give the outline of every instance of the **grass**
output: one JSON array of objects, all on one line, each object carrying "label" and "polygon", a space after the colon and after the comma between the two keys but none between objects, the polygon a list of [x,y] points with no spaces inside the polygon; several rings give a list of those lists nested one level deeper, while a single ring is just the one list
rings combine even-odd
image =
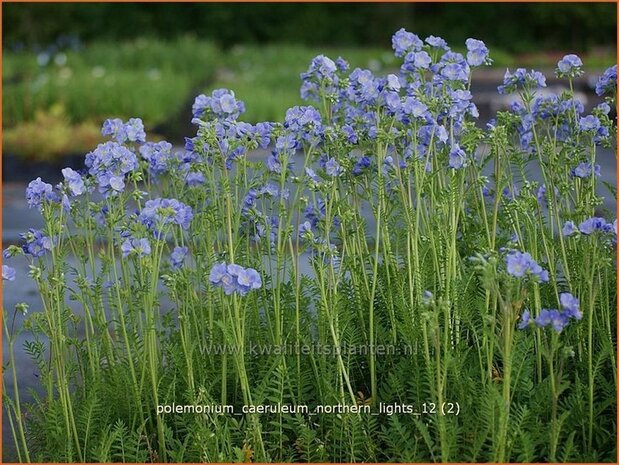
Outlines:
[{"label": "grass", "polygon": [[37,55],[33,53],[18,54],[4,53],[4,87],[3,112],[4,126],[10,128],[27,121],[33,121],[38,110],[47,110],[58,103],[64,107],[71,122],[77,123],[89,120],[100,122],[111,116],[126,118],[139,114],[150,126],[162,122],[181,107],[192,91],[211,78],[219,55],[214,46],[210,43],[189,38],[183,38],[170,42],[138,40],[121,44],[101,42],[95,43],[80,51],[69,51],[65,54],[66,62],[62,64],[62,57],[55,56],[60,60],[61,65],[56,64],[53,56],[50,64],[41,67],[37,63]]},{"label": "grass", "polygon": [[56,161],[68,154],[86,153],[103,140],[100,131],[100,127],[92,122],[86,121],[74,124],[70,123],[62,105],[56,104],[48,111],[38,110],[33,121],[25,122],[6,132],[3,141],[3,145],[7,153],[16,153],[30,161]]}]

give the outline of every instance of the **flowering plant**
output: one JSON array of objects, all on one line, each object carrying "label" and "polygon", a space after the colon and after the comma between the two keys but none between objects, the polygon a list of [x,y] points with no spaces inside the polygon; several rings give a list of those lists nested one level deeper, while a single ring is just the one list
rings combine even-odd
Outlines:
[{"label": "flowering plant", "polygon": [[[46,227],[24,233],[21,247],[8,247],[3,257],[26,256],[43,302],[42,312],[32,312],[23,329],[4,326],[10,347],[25,327],[38,336],[29,347],[46,390],[46,402],[37,405],[32,423],[27,422],[17,397],[6,404],[20,460],[224,461],[255,457],[258,461],[404,461],[453,460],[532,461],[606,458],[614,427],[614,381],[601,374],[614,365],[616,221],[601,212],[599,150],[614,145],[615,126],[609,112],[616,96],[616,66],[602,74],[595,91],[605,99],[588,116],[571,90],[557,95],[537,92],[547,84],[542,72],[523,69],[507,71],[498,93],[514,96],[511,107],[483,126],[471,90],[472,72],[492,62],[484,42],[468,38],[465,55],[452,50],[442,38],[399,31],[392,37],[395,55],[403,60],[399,72],[381,76],[320,54],[302,75],[301,95],[309,104],[288,109],[283,122],[250,124],[239,120],[246,106],[230,90],[220,89],[197,97],[192,107],[196,134],[178,151],[169,142],[148,142],[140,119],[105,121],[102,134],[111,138],[86,155],[84,171],[63,170],[64,182],[54,187],[37,178],[26,189],[29,207],[40,209]],[[242,411],[243,422],[235,416],[158,414],[166,404],[249,406],[264,404],[373,406],[392,402],[418,405],[415,416],[256,414]],[[570,89],[585,65],[576,55],[566,55],[555,71]],[[257,343],[270,347],[296,346],[293,354],[280,351],[257,355],[247,348]],[[337,351],[301,353],[300,346],[337,347]],[[26,280],[5,265],[3,280]],[[376,349],[387,345],[398,349],[384,357]],[[253,155],[258,148],[269,150],[264,162]],[[370,348],[353,354],[342,347]],[[453,404],[463,413],[450,417]]]}]

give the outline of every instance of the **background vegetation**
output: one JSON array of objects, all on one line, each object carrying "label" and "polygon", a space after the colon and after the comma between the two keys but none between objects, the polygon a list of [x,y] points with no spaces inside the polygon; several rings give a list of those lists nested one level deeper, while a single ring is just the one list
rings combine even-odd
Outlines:
[{"label": "background vegetation", "polygon": [[415,31],[420,35],[440,35],[449,42],[460,43],[473,32],[484,39],[491,49],[499,45],[511,53],[543,49],[565,49],[582,52],[594,46],[606,45],[615,38],[616,20],[616,6],[610,3],[528,4],[483,4],[469,5],[445,3],[439,4],[364,4],[354,5],[317,3],[309,4],[191,4],[181,5],[169,3],[153,4],[130,3],[124,4],[66,4],[6,4],[3,15],[5,40],[9,43],[45,44],[70,31],[87,41],[104,38],[116,40],[144,36],[170,38],[191,33],[213,40],[225,47],[241,43],[281,42],[311,45],[383,45],[389,43],[392,32],[402,27]]}]

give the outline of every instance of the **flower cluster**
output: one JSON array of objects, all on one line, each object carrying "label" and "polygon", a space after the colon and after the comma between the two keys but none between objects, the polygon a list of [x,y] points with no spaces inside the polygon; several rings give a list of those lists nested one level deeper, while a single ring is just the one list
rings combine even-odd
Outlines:
[{"label": "flower cluster", "polygon": [[172,269],[177,270],[181,268],[188,253],[188,247],[184,246],[175,247],[170,256],[170,262]]},{"label": "flower cluster", "polygon": [[82,195],[86,190],[83,178],[80,174],[71,168],[67,167],[61,171],[65,180],[68,189],[71,195],[76,196]]},{"label": "flower cluster", "polygon": [[130,237],[123,242],[121,246],[121,250],[123,258],[126,258],[131,255],[134,255],[140,258],[151,254],[151,248],[148,239],[144,238],[138,238]]},{"label": "flower cluster", "polygon": [[172,224],[178,225],[183,229],[187,230],[193,217],[193,212],[192,208],[181,202],[175,199],[157,198],[146,202],[138,217],[139,221],[153,231],[156,237],[160,238],[164,226]]},{"label": "flower cluster", "polygon": [[321,140],[323,134],[322,119],[320,113],[312,106],[296,106],[287,110],[283,126],[289,131],[286,132],[297,141],[304,140],[311,144],[315,144]]},{"label": "flower cluster", "polygon": [[239,265],[222,262],[213,266],[210,273],[209,280],[212,284],[223,289],[225,295],[230,295],[236,292],[242,295],[246,295],[251,289],[259,289],[262,285],[261,277],[255,269],[249,268],[245,268]]},{"label": "flower cluster", "polygon": [[138,118],[131,118],[126,123],[116,117],[115,119],[109,119],[104,122],[101,132],[103,136],[109,136],[119,143],[132,142],[140,144],[145,142],[146,136],[142,120]]},{"label": "flower cluster", "polygon": [[589,115],[585,117],[579,119],[579,129],[584,132],[592,135],[595,142],[603,140],[609,136],[609,132],[607,127],[603,126],[599,118],[593,115]]},{"label": "flower cluster", "polygon": [[577,228],[573,221],[566,221],[562,229],[562,234],[565,236],[571,236],[579,232],[584,235],[591,235],[597,232],[604,234],[613,234],[616,238],[617,232],[617,220],[615,219],[613,223],[608,223],[604,218],[598,217],[591,217],[581,222]]},{"label": "flower cluster", "polygon": [[544,75],[538,71],[532,70],[529,72],[523,68],[519,68],[512,74],[508,69],[505,74],[503,84],[497,88],[499,94],[508,94],[527,88],[533,89],[546,87],[546,79]]},{"label": "flower cluster", "polygon": [[581,320],[582,316],[579,307],[579,300],[570,293],[562,293],[560,296],[560,303],[563,310],[551,309],[542,309],[537,317],[532,319],[529,311],[525,310],[521,316],[518,326],[519,329],[524,329],[534,325],[540,328],[551,326],[555,331],[560,332],[569,324],[570,319]]},{"label": "flower cluster", "polygon": [[514,250],[507,254],[506,259],[507,272],[512,276],[519,278],[523,277],[526,275],[530,275],[537,278],[541,282],[548,282],[549,278],[548,271],[543,269],[533,258],[529,253]]},{"label": "flower cluster", "polygon": [[491,64],[491,61],[489,59],[489,51],[485,44],[481,41],[473,38],[468,38],[465,43],[468,51],[467,54],[467,61],[470,66],[480,66],[486,64]]},{"label": "flower cluster", "polygon": [[58,197],[56,193],[54,193],[52,185],[44,182],[43,182],[40,177],[30,182],[26,190],[26,197],[29,208],[36,208],[41,210],[44,202],[58,201]]},{"label": "flower cluster", "polygon": [[617,90],[617,65],[608,68],[599,79],[596,85],[595,90],[597,95],[600,96],[607,94],[615,95]]},{"label": "flower cluster", "polygon": [[170,162],[173,157],[171,153],[172,146],[169,142],[163,141],[158,142],[148,142],[141,146],[139,150],[142,158],[148,162],[148,168],[150,173],[155,176],[165,173],[170,167]]},{"label": "flower cluster", "polygon": [[557,66],[556,73],[558,77],[565,77],[572,78],[577,77],[583,74],[582,66],[583,66],[582,60],[575,54],[567,54],[558,62]]},{"label": "flower cluster", "polygon": [[348,64],[343,59],[339,58],[335,61],[323,55],[319,55],[313,59],[307,71],[301,74],[302,84],[300,91],[301,98],[307,100],[320,101],[322,95],[328,96],[332,96],[337,93],[339,81],[338,71],[343,72],[348,69]]},{"label": "flower cluster", "polygon": [[402,57],[411,52],[417,52],[421,50],[423,46],[423,41],[416,35],[407,31],[402,28],[393,35],[392,40],[392,44],[395,56],[398,57]]},{"label": "flower cluster", "polygon": [[597,177],[599,177],[601,173],[600,172],[600,166],[596,164],[594,165],[589,162],[583,162],[572,169],[571,174],[573,177],[584,178],[590,178],[592,174]]},{"label": "flower cluster", "polygon": [[243,102],[236,99],[233,91],[226,89],[217,89],[212,92],[211,96],[207,96],[202,94],[195,98],[192,108],[193,117],[200,119],[207,119],[211,117],[218,119],[236,119],[246,110]]},{"label": "flower cluster", "polygon": [[449,167],[455,169],[459,169],[465,166],[467,160],[465,152],[460,148],[458,144],[454,144],[449,154]]},{"label": "flower cluster", "polygon": [[22,244],[21,246],[24,253],[36,257],[41,257],[43,256],[52,249],[52,240],[41,231],[32,228],[27,232],[21,234]]},{"label": "flower cluster", "polygon": [[124,191],[125,187],[125,176],[138,168],[138,161],[136,156],[132,151],[116,142],[107,142],[100,145],[93,151],[86,155],[85,164],[89,172],[95,179],[99,187],[99,191],[105,195],[114,195]]}]

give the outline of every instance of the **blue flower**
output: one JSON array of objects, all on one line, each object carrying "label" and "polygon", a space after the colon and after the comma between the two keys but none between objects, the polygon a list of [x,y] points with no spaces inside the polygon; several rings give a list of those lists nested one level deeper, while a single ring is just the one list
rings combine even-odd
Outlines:
[{"label": "blue flower", "polygon": [[552,327],[556,332],[560,332],[568,325],[569,321],[568,316],[564,312],[560,312],[557,310],[550,310],[549,313],[550,319],[550,323]]},{"label": "blue flower", "polygon": [[592,162],[582,162],[576,167],[572,171],[572,176],[582,178],[587,178],[591,177],[592,171],[595,176],[600,176],[600,165],[594,165],[592,170]]},{"label": "blue flower", "polygon": [[392,114],[398,111],[401,107],[401,100],[399,95],[397,92],[387,91],[383,91],[381,94],[383,97],[386,105]]},{"label": "blue flower", "polygon": [[137,158],[133,152],[116,142],[107,142],[100,145],[93,151],[86,155],[85,165],[89,169],[89,173],[94,176],[96,181],[99,186],[99,191],[105,195],[115,194],[123,191],[125,187],[124,179],[127,174],[137,169],[138,165]]},{"label": "blue flower", "polygon": [[65,194],[63,194],[60,202],[63,209],[65,213],[70,213],[71,207],[71,203],[68,196]]},{"label": "blue flower", "polygon": [[277,197],[279,193],[279,186],[273,183],[269,182],[263,186],[259,189],[259,193],[262,195],[266,195],[272,197]]},{"label": "blue flower", "polygon": [[241,268],[236,276],[237,278],[239,294],[246,295],[250,290],[255,289],[259,289],[262,285],[261,278],[259,274],[255,269],[249,268]]},{"label": "blue flower", "polygon": [[523,68],[518,68],[513,74],[507,69],[505,74],[503,84],[497,88],[499,94],[508,94],[524,88],[529,87],[533,89],[538,88],[546,87],[546,78],[542,73],[532,70],[529,72]]},{"label": "blue flower", "polygon": [[203,94],[196,97],[192,106],[192,111],[194,118],[200,118],[212,116],[217,119],[227,119],[229,118],[233,120],[239,117],[245,110],[245,106],[243,102],[236,99],[233,91],[226,89],[217,89],[212,92],[211,96],[207,96]]},{"label": "blue flower", "polygon": [[137,255],[138,259],[151,254],[151,248],[148,239],[144,238],[138,239],[139,238],[129,237],[122,243],[121,248],[123,258],[126,258],[130,255]]},{"label": "blue flower", "polygon": [[191,172],[188,172],[185,178],[185,183],[189,186],[197,186],[201,185],[205,183],[205,177],[203,173],[190,171]]},{"label": "blue flower", "polygon": [[[124,127],[123,135],[127,141],[140,143],[144,143],[146,136],[143,123],[140,118],[130,118]],[[125,142],[123,141],[119,141],[120,143]]]},{"label": "blue flower", "polygon": [[370,105],[374,104],[379,95],[379,84],[377,79],[375,79],[371,71],[357,68],[349,75],[349,85],[347,89],[347,95],[349,100],[353,103]]},{"label": "blue flower", "polygon": [[383,88],[394,92],[399,92],[401,88],[401,85],[400,80],[398,76],[394,74],[388,74],[386,78],[386,81]]},{"label": "blue flower", "polygon": [[563,57],[557,64],[557,75],[560,77],[575,77],[579,76],[583,74],[581,67],[583,66],[582,60],[578,56],[574,54],[568,54]]},{"label": "blue flower", "polygon": [[542,328],[548,326],[551,322],[551,315],[550,311],[546,309],[542,309],[539,314],[535,319],[535,323],[538,327]]},{"label": "blue flower", "polygon": [[15,279],[16,274],[16,270],[13,268],[6,265],[2,265],[2,274],[3,280],[10,281],[14,281]]},{"label": "blue flower", "polygon": [[456,120],[462,120],[467,113],[476,118],[480,115],[476,106],[472,101],[472,95],[470,91],[461,89],[452,90],[450,89],[448,93],[451,102],[449,106],[446,106],[449,116]]},{"label": "blue flower", "polygon": [[421,299],[422,304],[426,305],[430,305],[432,302],[434,298],[432,291],[426,290],[424,291],[423,291]]},{"label": "blue flower", "polygon": [[312,61],[307,71],[301,74],[302,84],[300,91],[301,98],[304,100],[310,100],[320,101],[322,95],[335,95],[339,79],[337,73],[338,69],[340,70],[347,69],[348,65],[344,60],[338,60],[338,63],[323,55],[318,55]]},{"label": "blue flower", "polygon": [[[326,206],[325,202],[322,198],[318,198],[315,205],[310,201],[304,212],[304,216],[311,222],[312,227],[316,227],[320,220],[324,219],[326,212]],[[338,220],[334,217],[334,224],[335,226]]]},{"label": "blue flower", "polygon": [[516,277],[523,277],[529,268],[530,257],[529,253],[523,254],[519,252],[515,252],[506,256],[506,260],[507,268],[508,273]]},{"label": "blue flower", "polygon": [[193,212],[191,207],[175,199],[157,198],[146,202],[137,219],[155,233],[155,236],[159,238],[162,231],[160,230],[166,225],[173,224],[177,225],[186,230],[188,229],[193,216]]},{"label": "blue flower", "polygon": [[258,122],[254,127],[254,134],[258,142],[259,147],[264,149],[268,147],[271,141],[272,133],[274,128],[273,123],[267,122]]},{"label": "blue flower", "polygon": [[576,233],[577,229],[573,221],[566,221],[562,229],[562,232],[563,236],[570,236]]},{"label": "blue flower", "polygon": [[573,318],[577,320],[582,320],[582,314],[579,309],[579,299],[575,297],[569,293],[560,293],[560,302],[565,314],[569,317]]},{"label": "blue flower", "polygon": [[144,143],[146,136],[142,120],[138,118],[130,118],[126,124],[121,119],[115,118],[117,119],[108,119],[103,124],[101,132],[103,136],[110,136],[119,143],[129,142]]},{"label": "blue flower", "polygon": [[[313,144],[319,141],[323,134],[322,118],[317,109],[311,106],[295,106],[287,110],[284,122],[284,128],[289,129],[289,135],[290,139],[303,140]],[[289,148],[294,148],[288,144]]]},{"label": "blue flower", "polygon": [[41,210],[44,202],[56,201],[58,199],[57,195],[53,192],[52,184],[44,183],[39,176],[38,178],[30,182],[26,190],[26,197],[29,208],[36,208]]},{"label": "blue flower", "polygon": [[603,102],[601,103],[595,107],[595,110],[603,114],[607,115],[609,114],[611,110],[610,106],[605,102]]},{"label": "blue flower", "polygon": [[418,70],[422,70],[429,69],[430,65],[432,64],[432,60],[429,54],[425,51],[421,51],[417,52],[410,52],[405,56],[403,65],[401,67],[401,71],[405,72],[414,72]]},{"label": "blue flower", "polygon": [[617,87],[617,65],[608,68],[599,79],[596,84],[595,91],[598,96],[601,96],[609,93],[613,95],[616,93]]},{"label": "blue flower", "polygon": [[310,222],[309,221],[305,221],[299,225],[298,230],[299,236],[304,237],[302,236],[308,235],[312,233],[312,226]]},{"label": "blue flower", "polygon": [[334,177],[339,176],[342,174],[343,170],[339,163],[332,156],[325,164],[326,175]]},{"label": "blue flower", "polygon": [[266,162],[268,170],[275,173],[280,174],[281,174],[281,162],[280,162],[276,152],[272,152],[267,158]]},{"label": "blue flower", "polygon": [[601,231],[604,232],[604,228],[607,224],[604,218],[598,217],[592,217],[582,222],[579,226],[579,229],[582,234],[588,235],[592,234],[597,231]]},{"label": "blue flower", "polygon": [[442,67],[440,72],[441,76],[451,81],[458,81],[467,82],[469,78],[469,70],[465,63],[449,63]]},{"label": "blue flower", "polygon": [[601,125],[600,120],[596,116],[592,115],[588,115],[588,116],[580,118],[579,123],[579,127],[582,131],[589,132],[597,132]]},{"label": "blue flower", "polygon": [[507,272],[514,277],[523,277],[527,274],[537,277],[542,282],[547,282],[549,279],[548,272],[541,267],[532,257],[529,253],[524,253],[517,251],[511,251],[506,257]]},{"label": "blue flower", "polygon": [[280,136],[276,139],[275,148],[275,152],[278,154],[294,152],[300,148],[300,145],[293,134],[287,134]]},{"label": "blue flower", "polygon": [[402,28],[395,33],[392,37],[392,46],[396,57],[401,57],[412,51],[418,51],[423,47],[423,43],[419,37],[412,33],[408,32]]},{"label": "blue flower", "polygon": [[465,41],[468,52],[467,53],[467,61],[470,66],[480,66],[484,64],[489,64],[489,58],[488,60],[489,51],[485,44],[481,40],[470,38]]},{"label": "blue flower", "polygon": [[209,279],[211,283],[215,284],[219,283],[227,272],[227,267],[225,263],[221,263],[219,264],[215,264],[212,268],[210,274]]},{"label": "blue flower", "polygon": [[565,328],[569,322],[568,315],[555,309],[542,309],[540,313],[536,319],[535,318],[535,323],[538,327],[542,328],[550,326],[557,332],[561,332]]},{"label": "blue flower", "polygon": [[246,295],[251,289],[258,289],[262,286],[262,282],[260,276],[257,271],[251,268],[245,268],[239,265],[233,264],[227,264],[223,262],[213,266],[209,276],[209,281],[214,285],[223,289],[226,295],[230,295],[237,291],[241,295]]},{"label": "blue flower", "polygon": [[256,200],[258,196],[258,192],[255,188],[250,188],[245,196],[243,200],[242,207],[242,211],[243,215],[247,215],[250,211],[256,204]]},{"label": "blue flower", "polygon": [[185,137],[184,141],[185,139],[184,149],[189,152],[194,152],[196,148],[195,144],[198,140],[198,138],[197,137],[191,138]]},{"label": "blue flower", "polygon": [[544,202],[546,202],[546,194],[547,190],[545,184],[542,184],[538,189],[536,196],[537,199],[540,204]]},{"label": "blue flower", "polygon": [[449,137],[448,133],[444,126],[435,123],[433,124],[427,124],[419,128],[418,133],[418,138],[419,142],[425,146],[429,146],[431,142],[443,144],[446,143]]},{"label": "blue flower", "polygon": [[357,144],[359,139],[358,140],[358,135],[354,128],[349,124],[344,124],[341,128],[342,132],[345,136],[347,141],[352,144]]},{"label": "blue flower", "polygon": [[352,170],[352,174],[356,176],[360,175],[366,169],[371,165],[371,161],[369,157],[365,156],[362,156],[354,165]]},{"label": "blue flower", "polygon": [[42,231],[30,228],[27,233],[20,234],[21,239],[23,240],[22,249],[25,253],[33,256],[34,257],[40,257],[46,254],[52,247],[52,242],[50,238],[44,235]]},{"label": "blue flower", "polygon": [[[535,325],[539,328],[543,328],[550,326],[554,330],[559,333],[569,324],[570,318],[577,320],[583,319],[580,312],[578,299],[568,292],[564,292],[559,297],[563,311],[555,309],[541,309],[539,315],[534,319]],[[518,326],[519,329],[523,329],[531,325],[531,318],[528,311],[525,311],[521,318],[521,322]]]},{"label": "blue flower", "polygon": [[316,75],[321,78],[331,78],[336,71],[337,67],[334,61],[328,57],[323,55],[319,55],[314,57],[311,63],[309,72],[312,72]]},{"label": "blue flower", "polygon": [[114,138],[121,132],[124,125],[123,121],[117,117],[113,119],[108,119],[104,122],[102,126],[101,133],[104,136],[110,136]]},{"label": "blue flower", "polygon": [[428,111],[428,107],[424,104],[414,97],[408,97],[405,98],[402,104],[402,112],[407,115],[414,116],[412,117],[418,118],[426,115]]},{"label": "blue flower", "polygon": [[172,146],[169,142],[161,141],[156,143],[152,142],[146,143],[140,147],[140,153],[143,159],[147,161],[149,165],[149,172],[156,176],[164,173],[168,170],[170,161],[173,159],[171,152]]},{"label": "blue flower", "polygon": [[425,39],[425,42],[432,47],[449,51],[449,49],[448,45],[446,41],[440,37],[438,37],[431,35]]},{"label": "blue flower", "polygon": [[61,171],[70,191],[72,195],[77,196],[82,195],[85,191],[85,187],[84,182],[80,174],[72,169],[68,167]]},{"label": "blue flower", "polygon": [[449,154],[449,167],[455,169],[459,169],[465,166],[466,162],[466,155],[464,151],[460,148],[458,144],[454,144],[450,153]]},{"label": "blue flower", "polygon": [[518,325],[518,329],[524,329],[530,327],[533,322],[530,316],[530,314],[529,310],[524,310],[520,318],[520,321]]},{"label": "blue flower", "polygon": [[179,269],[182,265],[188,253],[188,247],[184,246],[178,246],[173,249],[170,258],[171,265],[174,270]]}]

